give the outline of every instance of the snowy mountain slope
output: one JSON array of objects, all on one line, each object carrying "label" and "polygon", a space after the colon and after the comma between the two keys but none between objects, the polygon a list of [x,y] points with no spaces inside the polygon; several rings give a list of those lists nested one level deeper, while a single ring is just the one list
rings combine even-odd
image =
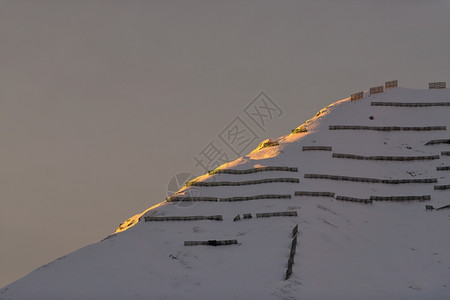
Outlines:
[{"label": "snowy mountain slope", "polygon": [[[355,102],[345,99],[326,107],[315,117],[302,125],[307,132],[286,135],[275,140],[279,145],[255,150],[246,156],[218,168],[229,170],[248,170],[263,167],[282,167],[297,168],[297,172],[287,171],[263,171],[246,174],[206,174],[194,180],[193,185],[182,188],[175,196],[180,198],[211,197],[217,201],[165,201],[125,221],[114,235],[96,244],[83,248],[38,269],[21,279],[0,290],[0,299],[244,299],[447,299],[450,294],[450,209],[425,211],[425,205],[440,207],[450,204],[450,190],[435,190],[435,186],[450,185],[450,171],[438,171],[437,167],[450,166],[450,156],[441,153],[450,150],[449,143],[424,145],[431,140],[450,139],[448,130],[399,130],[389,131],[367,130],[330,130],[330,126],[343,125],[379,127],[391,126],[410,127],[444,126],[450,131],[450,106],[412,107],[372,106],[370,102],[450,102],[450,90],[418,90],[392,87],[383,93],[368,95]],[[413,196],[431,196],[427,201],[373,201],[367,204],[337,200],[339,196],[368,200],[372,197]],[[292,239],[292,230],[298,224],[299,232],[292,277],[285,279]],[[172,221],[152,221],[155,217],[210,216],[220,215],[223,220]],[[237,240],[238,245],[216,246],[184,246],[184,241],[207,241],[212,240]],[[249,200],[229,202],[230,197],[250,197],[258,195],[289,195],[290,198]],[[389,156],[391,160],[354,159],[333,157],[333,153],[365,156]],[[279,182],[233,185],[238,182],[281,178],[299,182]],[[297,212],[297,216],[257,218],[257,213]],[[295,192],[333,192],[335,197],[295,196]],[[331,146],[333,151],[303,151],[303,146]],[[307,174],[320,175],[347,176],[346,180],[312,178]],[[350,181],[348,177],[384,180],[378,183]],[[394,183],[388,180],[423,180],[415,183]],[[413,160],[397,161],[393,157],[409,157]],[[244,214],[251,214],[252,219],[244,219]],[[240,220],[232,221],[239,214]]]}]

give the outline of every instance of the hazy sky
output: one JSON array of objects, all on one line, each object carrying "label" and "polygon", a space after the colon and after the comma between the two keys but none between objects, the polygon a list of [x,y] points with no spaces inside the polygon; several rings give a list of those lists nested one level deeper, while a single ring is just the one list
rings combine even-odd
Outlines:
[{"label": "hazy sky", "polygon": [[[34,269],[58,257],[101,239],[112,233],[123,220],[165,199],[169,180],[178,173],[188,172],[200,175],[202,169],[196,165],[194,157],[201,158],[201,152],[211,142],[231,159],[237,157],[218,136],[237,116],[258,135],[250,150],[264,138],[274,138],[288,133],[327,105],[352,93],[396,79],[402,87],[427,88],[430,81],[450,81],[450,1],[391,0],[225,1],[172,1],[0,0],[0,287],[23,276]],[[260,129],[246,114],[244,110],[263,90],[282,111]]]}]

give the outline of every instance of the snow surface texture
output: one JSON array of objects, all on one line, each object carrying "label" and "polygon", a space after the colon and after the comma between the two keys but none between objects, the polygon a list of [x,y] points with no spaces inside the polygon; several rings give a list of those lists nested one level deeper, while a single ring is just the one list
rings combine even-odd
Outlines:
[{"label": "snow surface texture", "polygon": [[[234,186],[192,186],[181,188],[176,197],[213,197],[216,201],[165,201],[123,222],[115,234],[100,242],[81,249],[48,264],[0,290],[0,299],[338,299],[450,299],[450,210],[425,210],[425,204],[437,208],[450,204],[450,190],[435,190],[434,185],[450,185],[450,171],[438,171],[437,167],[450,166],[450,156],[440,154],[450,149],[447,143],[424,145],[431,140],[450,139],[448,130],[417,131],[328,130],[333,125],[388,126],[412,127],[445,126],[450,130],[450,107],[406,107],[372,106],[370,102],[450,102],[450,90],[422,90],[391,88],[383,93],[368,95],[357,101],[341,100],[321,110],[318,115],[302,125],[308,132],[287,135],[271,141],[272,146],[256,149],[248,155],[219,168],[239,170],[276,166],[298,168],[298,172],[280,171],[264,171],[247,174],[208,174],[198,177],[194,182],[238,182],[272,178],[297,178],[299,183],[281,182]],[[305,178],[305,173],[381,179],[437,179],[437,183],[373,183]],[[439,155],[439,159],[400,161],[363,160],[332,157],[334,153],[368,156],[426,156]],[[423,196],[430,195],[431,199],[424,201],[374,201],[370,204],[337,200],[337,196],[369,200],[371,196]],[[292,239],[292,229],[298,224],[299,233],[292,276],[285,280]],[[169,221],[155,221],[157,217],[208,216],[221,215],[223,220]],[[184,241],[206,241],[211,240],[237,240],[237,245],[215,246],[184,246]],[[224,202],[222,198],[268,195],[291,195],[287,198]],[[257,218],[256,213],[279,212],[297,212],[298,216]],[[336,193],[334,197],[295,196],[296,191]],[[332,146],[332,151],[318,150],[302,151],[304,146]],[[252,214],[252,219],[243,219],[244,214]],[[232,221],[239,214],[240,220]]]}]

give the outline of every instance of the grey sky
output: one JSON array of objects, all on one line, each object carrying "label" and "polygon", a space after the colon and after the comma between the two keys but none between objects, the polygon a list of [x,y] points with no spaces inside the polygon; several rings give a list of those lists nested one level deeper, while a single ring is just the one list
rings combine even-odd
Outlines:
[{"label": "grey sky", "polygon": [[[218,135],[235,117],[240,116],[261,137],[254,145],[263,139],[286,134],[327,105],[353,93],[397,78],[402,87],[426,88],[429,81],[450,81],[450,1],[359,1],[353,0],[265,1],[80,1],[0,0],[0,287],[60,256],[101,239],[113,232],[123,220],[163,200],[170,177],[181,172],[201,173],[193,159],[210,141],[218,141]],[[261,91],[265,91],[285,112],[268,125],[265,132],[246,119],[243,110]],[[234,159],[233,153],[222,144],[216,143]]]}]

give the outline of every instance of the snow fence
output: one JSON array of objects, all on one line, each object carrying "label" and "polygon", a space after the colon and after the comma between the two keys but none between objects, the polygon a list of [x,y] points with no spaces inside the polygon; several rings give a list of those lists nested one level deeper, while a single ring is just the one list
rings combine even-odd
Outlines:
[{"label": "snow fence", "polygon": [[442,167],[437,167],[437,170],[440,171],[446,171],[450,170],[450,166],[440,166]]},{"label": "snow fence", "polygon": [[261,195],[249,196],[231,197],[227,198],[207,197],[181,197],[173,196],[166,199],[169,202],[190,201],[197,202],[227,202],[246,201],[264,199],[290,199],[292,195],[288,194],[263,194]]},{"label": "snow fence", "polygon": [[429,89],[445,89],[446,87],[446,82],[430,82],[429,85]]},{"label": "snow fence", "polygon": [[450,139],[438,139],[436,140],[431,140],[424,145],[427,145],[443,144],[450,144]]},{"label": "snow fence", "polygon": [[450,185],[437,185],[433,187],[435,188],[433,189],[438,190],[446,190],[450,189]]},{"label": "snow fence", "polygon": [[144,217],[144,221],[146,222],[159,221],[189,221],[208,220],[223,221],[222,215],[213,215],[211,216],[182,216],[162,217]]},{"label": "snow fence", "polygon": [[302,149],[302,151],[332,151],[332,147],[330,146],[303,146]]},{"label": "snow fence", "polygon": [[371,102],[371,106],[380,106],[401,107],[423,107],[442,106],[450,106],[450,102]]},{"label": "snow fence", "polygon": [[243,170],[223,169],[218,169],[207,172],[211,175],[216,174],[248,174],[266,171],[281,171],[294,172],[298,172],[298,168],[294,167],[290,167],[272,166],[266,166],[268,167],[263,167],[248,169]]},{"label": "snow fence", "polygon": [[344,158],[348,159],[365,160],[369,160],[390,161],[405,161],[426,160],[433,160],[438,159],[441,157],[439,155],[421,156],[366,156],[350,154],[338,153],[333,153],[332,156],[334,158]]},{"label": "snow fence", "polygon": [[186,241],[184,242],[184,246],[196,246],[200,245],[209,246],[216,246],[233,245],[238,244],[238,241],[234,239],[235,240],[217,240],[199,241]]},{"label": "snow fence", "polygon": [[315,174],[305,174],[304,177],[310,179],[325,179],[343,181],[362,182],[367,183],[371,183],[394,184],[398,184],[419,183],[436,183],[438,178],[416,179],[387,179],[365,178],[359,177],[339,176],[335,175]]},{"label": "snow fence", "polygon": [[429,195],[424,195],[420,196],[371,196],[370,199],[374,201],[426,201],[431,199],[431,196]]},{"label": "snow fence", "polygon": [[290,199],[292,195],[288,194],[263,194],[265,195],[260,195],[244,197],[237,197],[223,198],[219,198],[219,202],[226,202],[245,201],[262,199]]},{"label": "snow fence", "polygon": [[267,179],[263,179],[246,181],[232,182],[228,181],[210,182],[190,182],[185,185],[187,186],[234,186],[251,185],[255,184],[274,183],[278,182],[287,183],[299,183],[299,179],[297,178],[271,178]]},{"label": "snow fence", "polygon": [[369,126],[347,125],[330,125],[328,130],[364,130],[385,131],[429,131],[442,130],[446,130],[446,126],[436,126],[416,127],[412,127],[390,126]]},{"label": "snow fence", "polygon": [[295,191],[294,195],[297,196],[304,196],[321,197],[334,197],[335,193],[329,192],[320,192],[302,191]]},{"label": "snow fence", "polygon": [[351,202],[360,203],[371,204],[372,202],[372,200],[368,199],[357,198],[344,196],[336,196],[336,200],[347,201]]},{"label": "snow fence", "polygon": [[171,202],[189,201],[198,202],[217,202],[219,198],[215,197],[198,197],[180,196],[174,196],[166,198],[166,201]]},{"label": "snow fence", "polygon": [[259,218],[277,217],[285,217],[285,216],[289,217],[293,216],[297,216],[297,212],[295,211],[285,211],[283,212],[263,213],[256,213],[256,217]]},{"label": "snow fence", "polygon": [[292,269],[294,262],[294,258],[296,251],[297,242],[298,228],[298,223],[294,228],[292,234],[293,238],[292,239],[290,253],[288,261],[287,269],[285,277],[285,280],[289,279],[289,278],[292,274]]}]

